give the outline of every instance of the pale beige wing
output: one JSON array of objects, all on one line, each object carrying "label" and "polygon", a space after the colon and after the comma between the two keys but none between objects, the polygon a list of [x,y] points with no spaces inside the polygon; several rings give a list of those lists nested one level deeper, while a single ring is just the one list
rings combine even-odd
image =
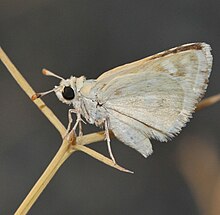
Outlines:
[{"label": "pale beige wing", "polygon": [[145,68],[150,66],[150,68],[155,61],[157,62],[160,61],[164,59],[164,57],[171,56],[171,58],[174,54],[176,58],[179,55],[176,55],[176,54],[188,51],[196,50],[201,51],[202,49],[205,53],[203,54],[207,54],[207,57],[209,57],[210,50],[210,46],[208,44],[204,43],[188,43],[190,44],[185,44],[153,55],[134,62],[129,63],[121,66],[119,66],[101,74],[97,79],[98,82],[109,82],[109,81],[117,76],[119,76],[130,73],[134,73],[142,71]]},{"label": "pale beige wing", "polygon": [[[119,114],[118,119],[122,116],[135,120],[143,125],[146,129],[145,133],[148,138],[154,138],[164,142],[169,138],[178,133],[189,119],[196,105],[205,91],[211,70],[212,62],[212,57],[210,51],[210,46],[204,43],[196,43],[178,47],[127,65],[119,67],[115,69],[105,73],[98,78],[96,85],[92,88],[91,93],[96,95],[98,100],[109,112],[109,117],[111,117],[112,111]],[[131,122],[130,127],[134,126]],[[117,126],[113,123],[113,127]]]},{"label": "pale beige wing", "polygon": [[109,126],[112,131],[117,138],[124,143],[132,148],[133,148],[139,152],[145,157],[149,156],[153,151],[152,146],[148,137],[148,129],[146,126],[139,122],[131,118],[109,109]]}]

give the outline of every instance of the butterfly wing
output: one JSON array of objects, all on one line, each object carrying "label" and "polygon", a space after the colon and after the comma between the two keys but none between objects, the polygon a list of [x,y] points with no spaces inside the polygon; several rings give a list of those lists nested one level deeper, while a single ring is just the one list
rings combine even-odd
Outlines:
[{"label": "butterfly wing", "polygon": [[116,111],[109,109],[109,126],[112,131],[117,138],[124,143],[129,146],[140,152],[145,158],[153,152],[151,143],[150,142],[147,132],[147,130],[146,126],[136,120],[119,113]]},{"label": "butterfly wing", "polygon": [[169,56],[175,55],[183,52],[192,50],[196,51],[196,50],[200,51],[204,51],[204,54],[207,55],[206,58],[209,58],[210,64],[212,64],[212,57],[210,53],[211,48],[208,44],[204,43],[189,43],[191,44],[187,44],[170,49],[156,54],[142,59],[120,66],[117,67],[107,71],[100,75],[97,79],[98,82],[107,82],[112,79],[118,76],[130,73],[134,73],[141,72],[143,67],[147,67],[152,65],[152,63],[164,58],[164,57]]},{"label": "butterfly wing", "polygon": [[[210,46],[204,43],[195,43],[181,46],[135,62],[130,64],[125,65],[109,71],[101,75],[97,80],[97,82],[91,91],[97,98],[99,102],[108,112],[109,116],[110,127],[118,138],[126,144],[136,149],[144,155],[148,155],[146,147],[140,147],[145,144],[149,145],[148,138],[153,138],[161,141],[165,141],[180,132],[181,128],[186,124],[195,109],[196,105],[205,91],[207,86],[208,78],[210,74],[212,65],[212,57],[210,51]],[[143,136],[143,141],[135,135],[135,131]],[[133,143],[128,137],[134,135]],[[140,148],[146,148],[143,150]]]}]

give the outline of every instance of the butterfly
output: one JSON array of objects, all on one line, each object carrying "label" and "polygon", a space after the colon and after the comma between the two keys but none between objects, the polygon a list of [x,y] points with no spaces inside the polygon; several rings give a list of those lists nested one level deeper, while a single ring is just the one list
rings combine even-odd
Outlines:
[{"label": "butterfly", "polygon": [[42,71],[45,75],[57,77],[61,80],[58,86],[46,92],[36,94],[32,96],[33,100],[54,91],[60,101],[73,107],[68,112],[69,123],[67,129],[67,133],[71,130],[72,118],[72,112],[77,115],[76,121],[72,129],[75,131],[79,125],[79,135],[82,135],[82,122],[87,122],[100,127],[104,126],[107,143],[110,156],[115,163],[115,161],[110,144],[110,138],[109,129],[113,132],[114,136],[127,145],[138,151],[145,157],[149,156],[153,151],[150,139],[155,139],[163,142],[168,140],[177,135],[189,120],[196,107],[206,90],[212,66],[212,60],[211,49],[209,45],[205,43],[192,43],[176,47],[143,59],[117,67],[106,72],[101,75],[96,79],[91,79],[87,80],[84,76],[78,77],[71,76],[70,78],[65,79],[45,69]]}]

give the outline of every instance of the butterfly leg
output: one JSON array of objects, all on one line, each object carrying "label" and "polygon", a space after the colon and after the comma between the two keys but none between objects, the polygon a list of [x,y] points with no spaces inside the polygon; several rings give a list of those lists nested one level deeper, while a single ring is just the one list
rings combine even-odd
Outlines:
[{"label": "butterfly leg", "polygon": [[82,120],[80,120],[79,125],[79,136],[83,136],[82,125]]},{"label": "butterfly leg", "polygon": [[[75,109],[69,109],[68,114],[68,118],[69,120],[67,128],[64,137],[63,135],[63,139],[65,139],[70,131],[70,130],[76,132],[75,131],[76,129],[79,124],[79,136],[82,136],[83,135],[82,128],[82,122],[86,124],[86,122],[81,118],[81,114]],[[76,122],[73,127],[72,130],[71,129],[71,125],[73,121],[72,117],[72,113],[75,113],[77,117]]]},{"label": "butterfly leg", "polygon": [[106,119],[104,125],[105,123],[105,133],[108,149],[109,153],[111,158],[114,163],[115,165],[116,163],[116,162],[112,152],[110,142],[110,138],[108,126],[108,122]]},{"label": "butterfly leg", "polygon": [[72,113],[76,113],[78,112],[74,109],[69,109],[68,114],[68,120],[69,120],[67,128],[64,137],[63,135],[63,139],[65,139],[70,131],[72,122],[73,121],[72,114]]},{"label": "butterfly leg", "polygon": [[78,111],[77,113],[77,117],[76,122],[73,128],[73,130],[77,130],[76,129],[79,124],[79,136],[82,136],[83,135],[82,126],[82,121],[85,125],[86,123],[81,117],[81,115]]}]

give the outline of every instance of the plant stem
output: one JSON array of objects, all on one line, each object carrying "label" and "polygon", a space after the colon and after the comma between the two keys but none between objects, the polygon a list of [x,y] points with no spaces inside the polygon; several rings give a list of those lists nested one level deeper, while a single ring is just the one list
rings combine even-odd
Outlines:
[{"label": "plant stem", "polygon": [[209,97],[204,99],[200,102],[199,103],[196,108],[196,112],[197,111],[201,110],[209,106],[211,106],[220,101],[220,94],[215,94],[217,95],[211,96]]},{"label": "plant stem", "polygon": [[[10,60],[1,47],[0,48],[0,58],[3,63],[15,80],[28,96],[30,99],[35,93],[35,92],[25,79],[14,65]],[[46,105],[41,99],[38,99],[33,102],[37,105],[37,106],[48,119],[56,128],[59,132],[61,135],[65,134],[66,129],[56,116]]]},{"label": "plant stem", "polygon": [[[15,213],[15,215],[22,215],[27,213],[35,202],[39,196],[48,184],[60,167],[71,154],[71,152],[68,153],[68,151],[69,145],[67,141],[64,141],[57,153],[40,178],[39,179],[26,197]],[[65,158],[65,159],[62,158],[66,157]]]}]

